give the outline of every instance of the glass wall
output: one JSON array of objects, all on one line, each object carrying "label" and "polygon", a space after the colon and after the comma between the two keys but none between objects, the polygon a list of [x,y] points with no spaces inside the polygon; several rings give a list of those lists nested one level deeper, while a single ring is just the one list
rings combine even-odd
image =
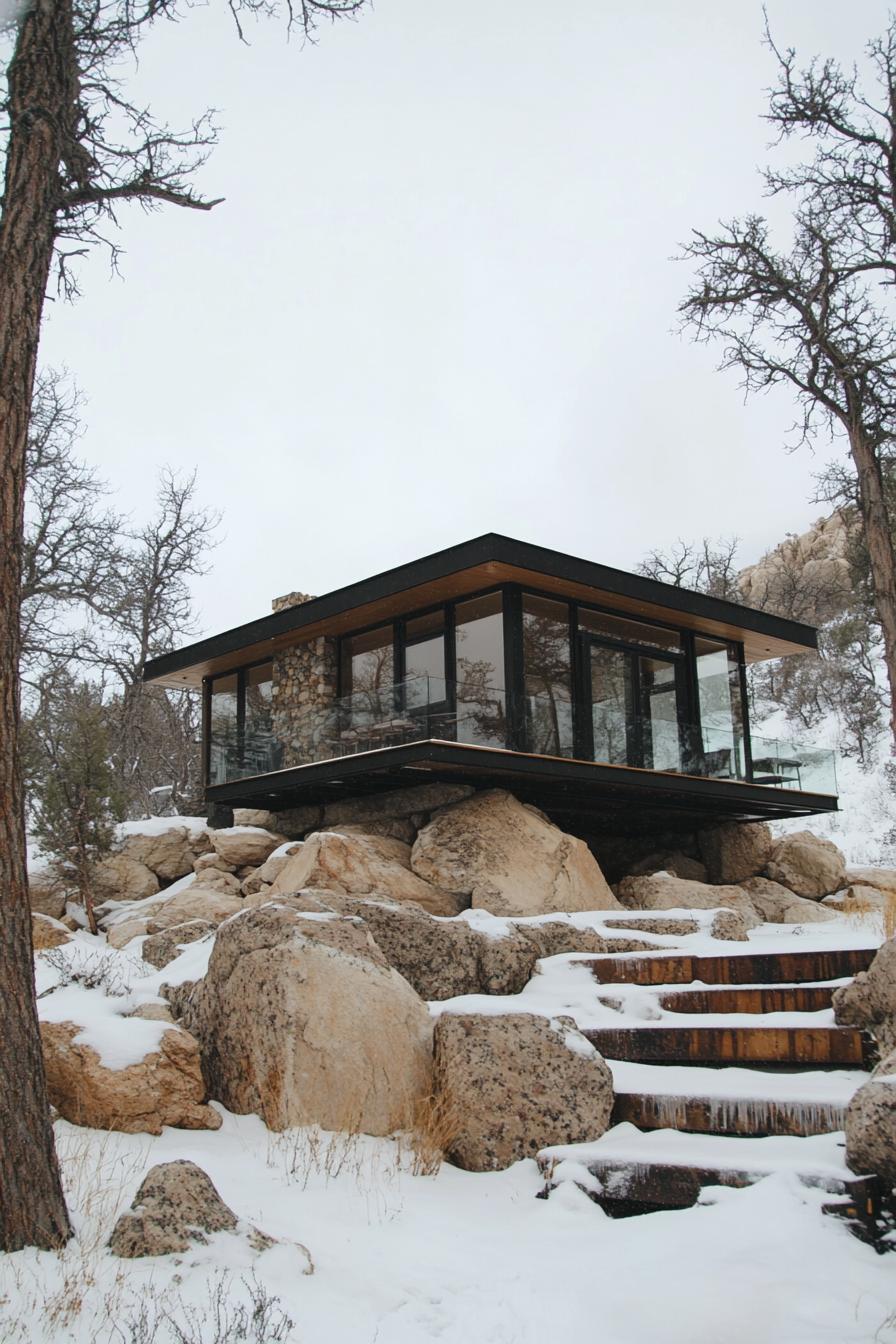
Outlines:
[{"label": "glass wall", "polygon": [[455,612],[455,671],[457,722],[456,733],[458,741],[484,746],[507,747],[502,593],[497,592],[456,604]]},{"label": "glass wall", "polygon": [[702,759],[699,763],[699,774],[722,778],[741,778],[744,773],[743,746],[743,707],[737,646],[696,636],[695,648]]},{"label": "glass wall", "polygon": [[565,603],[524,593],[522,600],[524,687],[526,748],[532,752],[548,755],[569,756],[573,754],[573,705],[569,605]]},{"label": "glass wall", "polygon": [[681,650],[681,636],[679,632],[618,616],[579,607],[579,630],[625,644],[677,651]]},{"label": "glass wall", "polygon": [[404,656],[405,708],[412,712],[444,703],[447,697],[446,680],[445,613],[440,610],[406,621]]},{"label": "glass wall", "polygon": [[394,684],[394,627],[390,624],[364,633],[347,637],[341,641],[341,684],[343,697],[350,697],[351,721],[373,721],[392,716],[395,707]]},{"label": "glass wall", "polygon": [[281,766],[282,749],[272,733],[272,663],[268,662],[214,678],[211,684],[209,725],[209,783],[216,784],[277,769]]},{"label": "glass wall", "polygon": [[637,655],[637,673],[639,680],[639,699],[641,719],[640,763],[644,768],[679,772],[682,768],[682,758],[679,723],[678,700],[678,680],[676,664],[668,660],[646,655]]},{"label": "glass wall", "polygon": [[595,761],[625,765],[630,761],[630,743],[633,736],[634,723],[632,702],[631,655],[624,652],[594,643],[589,646],[589,671],[593,757]]},{"label": "glass wall", "polygon": [[212,679],[210,711],[209,783],[220,784],[240,775],[238,712],[238,673],[234,673]]}]

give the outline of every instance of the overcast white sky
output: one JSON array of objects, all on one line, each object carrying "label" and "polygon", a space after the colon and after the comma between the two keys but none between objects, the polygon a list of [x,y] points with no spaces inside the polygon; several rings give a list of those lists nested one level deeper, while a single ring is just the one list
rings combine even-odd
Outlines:
[{"label": "overcast white sky", "polygon": [[[820,459],[781,451],[794,408],[786,393],[744,404],[734,375],[714,372],[714,355],[675,334],[675,311],[689,273],[670,259],[690,229],[761,205],[756,166],[766,159],[769,128],[760,120],[774,67],[761,42],[762,8],[751,0],[563,0],[380,0],[357,21],[322,30],[317,47],[285,42],[279,22],[259,25],[248,48],[237,43],[222,0],[156,33],[143,49],[139,85],[169,122],[183,122],[208,105],[220,109],[223,137],[200,181],[207,194],[227,198],[211,215],[174,210],[126,219],[123,279],[110,280],[104,258],[84,268],[84,298],[74,306],[54,304],[43,333],[42,363],[67,364],[88,396],[84,449],[138,516],[146,507],[159,465],[197,466],[204,500],[224,512],[223,541],[196,592],[202,630],[212,632],[265,613],[274,594],[297,588],[320,593],[491,529],[630,569],[650,547],[704,534],[739,534],[745,563],[820,514],[809,498]],[[768,0],[777,41],[852,61],[886,22],[886,5],[865,0]]]}]

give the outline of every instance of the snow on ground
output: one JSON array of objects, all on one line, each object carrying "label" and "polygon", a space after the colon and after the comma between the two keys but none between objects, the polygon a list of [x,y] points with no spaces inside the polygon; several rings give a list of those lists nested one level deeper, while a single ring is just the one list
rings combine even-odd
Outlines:
[{"label": "snow on ground", "polygon": [[[414,1176],[396,1141],[322,1135],[303,1130],[271,1135],[259,1119],[223,1113],[223,1127],[216,1133],[167,1129],[160,1137],[109,1135],[57,1123],[59,1145],[81,1240],[59,1257],[31,1250],[4,1257],[0,1265],[0,1338],[9,1343],[158,1344],[185,1338],[194,1344],[244,1337],[215,1334],[212,1303],[222,1283],[231,1318],[255,1283],[279,1301],[270,1318],[295,1322],[289,1334],[267,1336],[308,1344],[560,1344],[847,1344],[895,1342],[893,1266],[819,1211],[825,1196],[781,1172],[746,1190],[708,1192],[715,1202],[686,1211],[613,1221],[572,1186],[557,1191],[548,1202],[534,1198],[543,1183],[532,1160],[495,1174],[470,1174],[444,1165],[436,1177]],[[185,1158],[201,1164],[235,1211],[270,1234],[308,1246],[317,1267],[312,1277],[301,1276],[297,1254],[285,1245],[257,1256],[226,1235],[180,1260],[118,1261],[102,1248],[118,1210],[127,1206],[146,1168],[157,1162]],[[161,1321],[166,1309],[189,1333],[178,1337]]]}]

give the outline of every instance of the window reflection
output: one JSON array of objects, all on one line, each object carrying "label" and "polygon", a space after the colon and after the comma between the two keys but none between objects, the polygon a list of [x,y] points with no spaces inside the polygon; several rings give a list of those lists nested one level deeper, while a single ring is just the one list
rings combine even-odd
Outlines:
[{"label": "window reflection", "polygon": [[631,655],[593,643],[590,647],[590,679],[593,744],[593,757],[595,761],[623,765],[629,763],[629,747],[631,711],[630,667]]},{"label": "window reflection", "polygon": [[404,678],[405,707],[411,711],[445,703],[447,697],[445,657],[444,612],[441,610],[407,621],[405,628]]},{"label": "window reflection", "polygon": [[342,696],[351,696],[350,713],[353,724],[359,721],[376,722],[394,713],[394,653],[393,628],[391,624],[365,633],[348,637],[342,641]]},{"label": "window reflection", "polygon": [[678,771],[682,768],[679,726],[676,668],[672,662],[639,654],[637,660],[639,672],[642,725],[642,763],[644,767],[659,770]]},{"label": "window reflection", "polygon": [[527,750],[541,754],[571,756],[573,752],[572,690],[569,609],[565,603],[525,594],[522,599],[523,615],[523,647]]},{"label": "window reflection", "polygon": [[743,773],[743,710],[737,649],[724,643],[699,637],[695,641],[702,752],[701,773],[716,777],[741,777]]},{"label": "window reflection", "polygon": [[457,741],[484,746],[505,747],[507,739],[504,685],[504,654],[502,593],[494,593],[457,604],[455,633],[456,657]]},{"label": "window reflection", "polygon": [[579,607],[579,628],[588,633],[599,635],[624,643],[648,647],[679,651],[681,647],[681,637],[679,632],[662,628],[626,618],[592,610],[585,607]]},{"label": "window reflection", "polygon": [[263,773],[267,770],[279,768],[282,763],[282,747],[275,741],[272,730],[272,663],[268,662],[247,669],[245,673],[245,719],[242,770],[247,775]]},{"label": "window reflection", "polygon": [[213,679],[211,691],[209,770],[210,784],[225,783],[239,773],[238,722],[238,675],[233,673]]}]

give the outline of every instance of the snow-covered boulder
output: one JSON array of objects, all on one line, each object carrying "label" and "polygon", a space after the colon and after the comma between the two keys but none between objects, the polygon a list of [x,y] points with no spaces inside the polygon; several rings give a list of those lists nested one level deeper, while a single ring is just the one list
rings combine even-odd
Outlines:
[{"label": "snow-covered boulder", "polygon": [[487,1015],[442,1013],[435,1027],[434,1088],[456,1115],[456,1131],[445,1152],[450,1161],[468,1171],[500,1170],[523,1158],[534,1157],[540,1148],[553,1143],[581,1142],[599,1138],[608,1125],[613,1103],[612,1075],[606,1063],[569,1018],[549,1018],[527,1014]]},{"label": "snow-covered boulder", "polygon": [[529,916],[549,913],[616,909],[620,908],[587,844],[555,827],[543,814],[502,790],[488,790],[437,811],[430,822],[419,832],[411,853],[411,867],[419,877],[468,901],[473,906],[501,916]]},{"label": "snow-covered boulder", "polygon": [[[180,1160],[153,1166],[140,1185],[130,1209],[118,1218],[109,1241],[112,1253],[125,1259],[172,1254],[183,1255],[195,1247],[207,1245],[212,1234],[231,1233],[245,1241],[251,1250],[261,1252],[277,1244],[275,1240],[242,1220],[226,1205],[208,1175],[192,1161]],[[299,1273],[313,1273],[313,1264],[306,1248],[295,1243],[299,1258]]]},{"label": "snow-covered boulder", "polygon": [[758,918],[750,895],[738,885],[711,885],[682,879],[663,873],[649,875],[626,877],[617,885],[617,894],[622,905],[629,909],[659,910],[668,909],[713,909],[723,907],[738,911],[745,918],[758,924]]},{"label": "snow-covered boulder", "polygon": [[127,835],[121,845],[121,854],[147,866],[162,882],[172,882],[192,871],[197,854],[186,826],[174,826],[169,829],[147,833],[134,832]]},{"label": "snow-covered boulder", "polygon": [[158,969],[162,969],[177,957],[183,947],[201,939],[214,932],[216,924],[206,919],[198,918],[175,925],[147,937],[141,947],[141,955],[144,961]]},{"label": "snow-covered boulder", "polygon": [[411,871],[411,847],[393,838],[337,832],[318,832],[309,836],[296,854],[291,857],[273,882],[270,891],[253,900],[281,894],[293,894],[307,888],[327,890],[350,895],[375,895],[394,901],[413,901],[433,915],[453,916],[470,903],[467,898],[446,892]]},{"label": "snow-covered boulder", "polygon": [[776,843],[765,869],[765,876],[807,899],[817,900],[841,890],[846,884],[846,864],[842,852],[830,841],[806,831],[799,831],[785,836]]},{"label": "snow-covered boulder", "polygon": [[215,852],[227,863],[237,868],[247,865],[254,867],[261,865],[275,849],[284,843],[285,837],[271,833],[259,827],[243,826],[235,826],[230,828],[216,829],[209,832],[210,839]]},{"label": "snow-covered boulder", "polygon": [[798,895],[788,888],[767,878],[753,877],[743,881],[741,885],[749,894],[754,906],[764,921],[785,924],[828,922],[837,919],[837,912],[816,901],[809,900]]},{"label": "snow-covered boulder", "polygon": [[173,896],[163,904],[153,909],[147,927],[148,933],[158,933],[195,919],[200,919],[216,925],[244,908],[244,903],[239,894],[239,883],[236,888],[236,892],[219,890],[198,881]]},{"label": "snow-covered boulder", "polygon": [[117,1028],[105,1022],[101,1042],[95,1033],[72,1021],[42,1021],[40,1026],[49,1098],[62,1117],[75,1124],[130,1133],[161,1134],[164,1125],[193,1129],[219,1129],[222,1119],[214,1109],[204,1104],[205,1086],[202,1077],[198,1043],[186,1030],[165,1023],[119,1018]]},{"label": "snow-covered boulder", "polygon": [[708,879],[712,884],[737,885],[747,879],[761,874],[772,855],[774,839],[768,825],[762,822],[741,824],[726,824],[701,831],[698,837],[701,852],[706,866]]},{"label": "snow-covered boulder", "polygon": [[868,1082],[855,1093],[847,1109],[845,1127],[847,1164],[858,1175],[876,1174],[892,1188],[896,1187],[896,1050],[881,1061]]},{"label": "snow-covered boulder", "polygon": [[49,950],[63,945],[71,941],[72,935],[70,930],[58,920],[43,914],[32,912],[31,920],[32,928],[32,946],[35,951]]},{"label": "snow-covered boulder", "polygon": [[839,1025],[854,1027],[871,1033],[879,1045],[881,1055],[888,1055],[896,1051],[896,937],[882,944],[867,971],[859,973],[852,982],[833,991],[833,1004],[835,1019]]},{"label": "snow-covered boulder", "polygon": [[432,1023],[425,1003],[387,961],[362,922],[332,914],[310,914],[294,909],[284,899],[242,913],[219,928],[205,977],[191,994],[188,1021],[199,1037],[210,1093],[236,1114],[258,1113],[272,1129],[315,1123],[328,1130],[355,1129],[381,1136],[406,1123],[410,1106],[430,1089]]}]

